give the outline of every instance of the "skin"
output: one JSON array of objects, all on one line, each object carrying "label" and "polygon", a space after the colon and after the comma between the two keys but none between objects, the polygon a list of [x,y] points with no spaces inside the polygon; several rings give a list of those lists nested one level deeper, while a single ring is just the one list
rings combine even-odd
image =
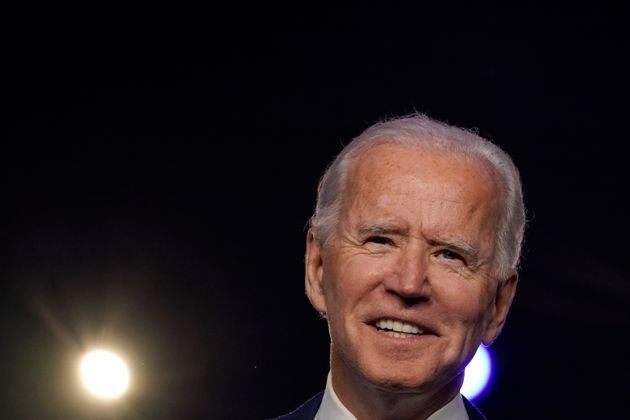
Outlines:
[{"label": "skin", "polygon": [[[459,155],[426,150],[418,147],[384,143],[365,150],[351,163],[341,213],[332,237],[324,245],[315,240],[313,230],[308,232],[306,260],[306,290],[313,307],[327,317],[331,339],[331,369],[334,390],[343,403],[358,419],[425,419],[459,393],[465,368],[481,342],[488,345],[499,335],[515,292],[517,280],[516,273],[501,282],[492,275],[499,201],[496,177],[488,164]],[[397,319],[419,326],[425,333],[404,338],[393,337],[376,328],[375,322],[381,319]]]}]

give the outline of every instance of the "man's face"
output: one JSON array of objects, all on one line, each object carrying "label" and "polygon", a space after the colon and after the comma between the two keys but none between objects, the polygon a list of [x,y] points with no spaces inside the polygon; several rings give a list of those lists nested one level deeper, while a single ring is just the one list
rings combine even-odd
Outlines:
[{"label": "man's face", "polygon": [[513,296],[516,282],[515,277],[501,284],[491,275],[495,253],[495,235],[498,218],[499,194],[493,173],[485,164],[462,156],[429,151],[417,147],[381,144],[362,152],[349,170],[342,212],[332,238],[323,247],[314,240],[311,231],[307,245],[307,293],[314,307],[327,316],[331,338],[331,365],[335,387],[346,381],[355,380],[384,389],[432,393],[446,387],[459,386],[464,368],[481,342],[490,343],[499,333]]}]

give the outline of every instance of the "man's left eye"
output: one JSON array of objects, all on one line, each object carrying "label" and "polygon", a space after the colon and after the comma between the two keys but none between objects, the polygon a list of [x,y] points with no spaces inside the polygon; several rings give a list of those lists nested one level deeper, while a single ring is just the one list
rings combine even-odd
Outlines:
[{"label": "man's left eye", "polygon": [[455,252],[450,250],[443,250],[439,253],[443,258],[451,260],[456,260],[458,259],[464,261],[464,260],[465,259]]}]

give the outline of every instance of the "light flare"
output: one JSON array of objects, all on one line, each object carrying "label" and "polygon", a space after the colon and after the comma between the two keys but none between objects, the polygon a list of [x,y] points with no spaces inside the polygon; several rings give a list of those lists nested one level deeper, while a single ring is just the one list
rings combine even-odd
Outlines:
[{"label": "light flare", "polygon": [[88,391],[98,397],[105,399],[114,399],[119,397],[127,390],[129,383],[129,372],[125,363],[120,357],[113,353],[105,350],[95,350],[85,355],[81,361],[80,372],[81,378]]},{"label": "light flare", "polygon": [[465,377],[463,385],[460,391],[462,395],[471,400],[479,396],[485,389],[489,382],[492,370],[491,360],[489,351],[482,344],[477,350],[474,357],[465,369]]}]

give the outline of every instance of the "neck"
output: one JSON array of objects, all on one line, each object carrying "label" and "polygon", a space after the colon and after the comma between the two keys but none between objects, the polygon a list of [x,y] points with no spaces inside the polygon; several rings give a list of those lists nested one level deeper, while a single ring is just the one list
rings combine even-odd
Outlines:
[{"label": "neck", "polygon": [[332,384],[336,395],[346,408],[357,418],[375,420],[383,419],[394,420],[400,419],[413,420],[424,420],[449,402],[458,394],[463,381],[463,374],[457,377],[437,390],[407,389],[397,388],[393,386],[381,386],[370,382],[333,355],[331,359]]}]

